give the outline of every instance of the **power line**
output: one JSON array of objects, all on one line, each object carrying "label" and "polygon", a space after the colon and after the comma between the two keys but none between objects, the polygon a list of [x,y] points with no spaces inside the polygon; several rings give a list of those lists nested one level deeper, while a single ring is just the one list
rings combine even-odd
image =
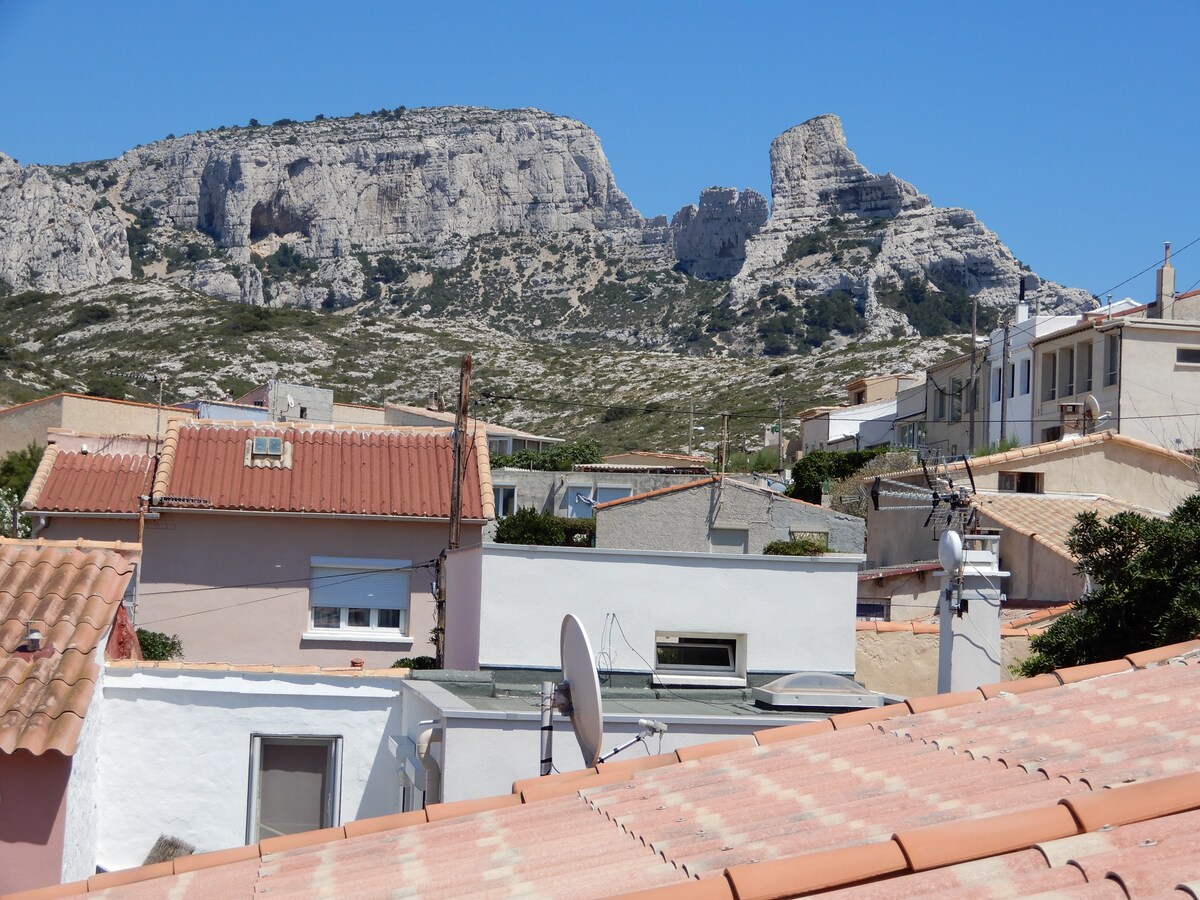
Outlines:
[{"label": "power line", "polygon": [[[1161,259],[1156,261],[1149,266],[1140,271],[1121,282],[1109,288],[1094,295],[1098,297],[1105,295],[1129,283],[1144,274],[1161,266],[1163,261]],[[1200,242],[1200,237],[1197,237],[1174,252],[1176,256],[1185,251],[1192,246]]]}]

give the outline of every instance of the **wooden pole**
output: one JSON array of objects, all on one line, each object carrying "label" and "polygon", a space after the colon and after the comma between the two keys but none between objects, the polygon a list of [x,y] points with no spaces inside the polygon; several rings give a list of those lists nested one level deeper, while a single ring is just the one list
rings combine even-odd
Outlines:
[{"label": "wooden pole", "polygon": [[[454,432],[453,463],[450,503],[449,550],[459,549],[461,536],[463,467],[466,456],[466,442],[472,366],[471,354],[464,354],[460,367],[460,382]],[[444,668],[445,654],[446,601],[446,552],[439,556],[437,570],[437,595],[435,601],[436,618],[435,631],[435,662],[438,669]]]}]

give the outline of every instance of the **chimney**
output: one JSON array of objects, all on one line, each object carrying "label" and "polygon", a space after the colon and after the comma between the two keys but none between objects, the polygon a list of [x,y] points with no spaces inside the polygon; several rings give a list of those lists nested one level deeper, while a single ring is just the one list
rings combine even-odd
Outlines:
[{"label": "chimney", "polygon": [[1169,308],[1173,303],[1175,292],[1175,271],[1170,261],[1170,243],[1166,242],[1165,247],[1163,264],[1156,273],[1156,295],[1151,315],[1155,318],[1173,318],[1172,310]]},{"label": "chimney", "polygon": [[351,659],[350,664],[351,668],[358,669],[363,669],[365,666],[365,659],[356,657]]}]

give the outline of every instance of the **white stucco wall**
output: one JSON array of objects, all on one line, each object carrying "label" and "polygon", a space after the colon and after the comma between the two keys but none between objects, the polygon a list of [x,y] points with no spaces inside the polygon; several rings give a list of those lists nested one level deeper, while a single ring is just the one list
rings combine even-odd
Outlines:
[{"label": "white stucco wall", "polygon": [[398,763],[389,748],[388,737],[402,735],[398,679],[371,677],[265,674],[193,670],[109,668],[104,685],[104,726],[100,742],[100,836],[96,863],[113,870],[139,865],[160,834],[170,834],[194,844],[199,852],[243,845],[246,841],[251,735],[342,736],[340,823],[399,811]]},{"label": "white stucco wall", "polygon": [[101,667],[93,697],[86,714],[76,751],[71,760],[71,773],[67,788],[61,878],[64,883],[82,879],[95,874],[96,858],[100,824],[99,796],[100,760],[100,746],[104,715],[103,689],[104,683],[103,654],[106,640],[100,640],[95,651],[96,661]]},{"label": "white stucco wall", "polygon": [[[655,655],[656,631],[745,636],[745,670],[756,672],[826,671],[853,673],[857,570],[864,557],[853,554],[797,557],[534,547],[485,543],[481,555],[460,557],[465,565],[480,565],[479,665],[558,668],[560,624],[566,612],[579,616],[599,654],[607,652],[613,670],[648,672]],[[447,643],[457,640],[448,628]]]}]

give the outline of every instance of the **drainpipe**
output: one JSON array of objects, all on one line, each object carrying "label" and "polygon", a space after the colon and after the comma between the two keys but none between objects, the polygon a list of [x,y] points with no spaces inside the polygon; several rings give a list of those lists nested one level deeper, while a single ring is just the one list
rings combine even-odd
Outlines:
[{"label": "drainpipe", "polygon": [[416,755],[426,772],[425,804],[440,802],[441,796],[441,778],[440,767],[432,751],[432,744],[443,742],[443,731],[441,727],[423,729],[419,734],[415,743]]}]

